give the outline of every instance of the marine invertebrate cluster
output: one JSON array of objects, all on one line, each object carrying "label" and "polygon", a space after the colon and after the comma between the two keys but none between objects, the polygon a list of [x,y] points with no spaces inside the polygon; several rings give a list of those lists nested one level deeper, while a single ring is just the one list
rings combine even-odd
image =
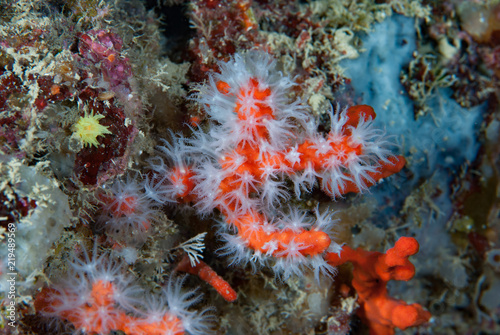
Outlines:
[{"label": "marine invertebrate cluster", "polygon": [[147,295],[142,288],[136,285],[130,277],[124,274],[124,269],[111,261],[106,254],[98,256],[96,247],[90,257],[85,251],[82,258],[77,258],[69,264],[71,268],[64,278],[60,278],[59,282],[48,288],[44,288],[36,297],[35,308],[43,315],[70,322],[77,331],[87,334],[107,334],[113,331],[121,331],[126,334],[160,335],[169,334],[183,334],[202,335],[207,333],[210,328],[208,321],[212,318],[207,308],[201,311],[192,311],[188,308],[200,301],[200,297],[195,291],[181,292],[183,279],[171,279],[158,295]]},{"label": "marine invertebrate cluster", "polygon": [[388,148],[391,144],[381,131],[372,127],[375,114],[369,106],[356,106],[330,114],[331,122],[330,131],[326,137],[316,131],[316,125],[298,101],[289,102],[285,94],[294,84],[275,70],[275,63],[267,54],[257,52],[236,56],[227,63],[220,63],[220,72],[211,76],[208,85],[200,86],[194,99],[203,105],[213,121],[208,132],[196,129],[192,138],[175,137],[173,142],[160,148],[170,162],[167,166],[160,158],[152,161],[153,176],[150,183],[162,194],[164,202],[192,201],[200,213],[207,214],[216,208],[224,215],[220,234],[227,242],[221,253],[231,256],[233,265],[248,261],[257,266],[271,263],[275,272],[285,278],[299,274],[308,267],[313,269],[317,278],[321,272],[329,273],[334,270],[322,258],[326,252],[340,252],[340,245],[333,238],[334,220],[329,213],[315,212],[314,218],[296,208],[285,209],[278,205],[291,197],[285,185],[285,177],[289,176],[294,184],[295,194],[298,198],[303,190],[310,191],[319,179],[322,189],[334,198],[350,192],[364,191],[375,182],[400,170],[405,162],[402,157],[393,155]]}]

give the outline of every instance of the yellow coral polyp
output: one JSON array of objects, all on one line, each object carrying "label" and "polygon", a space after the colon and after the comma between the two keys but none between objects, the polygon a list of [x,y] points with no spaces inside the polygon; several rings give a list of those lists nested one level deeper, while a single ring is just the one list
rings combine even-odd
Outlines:
[{"label": "yellow coral polyp", "polygon": [[98,147],[99,143],[97,139],[98,136],[103,136],[107,134],[111,134],[113,133],[107,129],[109,128],[98,123],[100,119],[104,118],[104,116],[99,114],[89,114],[85,111],[85,115],[79,119],[77,123],[73,127],[74,131],[74,135],[78,137],[84,146],[93,146]]}]

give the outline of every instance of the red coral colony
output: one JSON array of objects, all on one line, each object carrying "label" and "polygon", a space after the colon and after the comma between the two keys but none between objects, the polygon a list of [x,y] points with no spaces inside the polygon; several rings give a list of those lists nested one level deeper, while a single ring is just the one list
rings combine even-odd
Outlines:
[{"label": "red coral colony", "polygon": [[500,280],[499,163],[500,151],[498,129],[500,6],[497,1],[350,1],[190,0],[186,1],[92,0],[45,1],[16,0],[0,4],[0,327],[2,334],[128,334],[151,335],[260,334],[445,334],[500,333]]}]

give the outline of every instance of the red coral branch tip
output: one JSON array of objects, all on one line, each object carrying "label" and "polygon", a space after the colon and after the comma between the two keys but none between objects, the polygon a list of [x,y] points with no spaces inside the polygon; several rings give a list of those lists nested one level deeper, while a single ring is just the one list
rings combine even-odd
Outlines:
[{"label": "red coral branch tip", "polygon": [[431,313],[423,309],[421,305],[414,303],[416,304],[406,305],[401,304],[395,307],[392,314],[392,320],[395,326],[403,330],[409,327],[422,324],[426,322],[431,318]]},{"label": "red coral branch tip", "polygon": [[351,127],[356,127],[362,117],[364,121],[368,121],[370,119],[375,119],[376,115],[374,110],[371,106],[367,105],[356,105],[348,108],[347,113],[348,120],[344,126],[344,128]]}]

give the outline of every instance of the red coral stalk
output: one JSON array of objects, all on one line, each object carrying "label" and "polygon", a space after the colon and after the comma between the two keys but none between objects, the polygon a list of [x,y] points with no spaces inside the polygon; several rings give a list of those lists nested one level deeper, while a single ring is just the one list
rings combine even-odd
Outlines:
[{"label": "red coral stalk", "polygon": [[221,277],[209,266],[204,262],[200,261],[195,265],[193,266],[190,261],[188,256],[184,255],[183,259],[179,263],[176,268],[176,271],[184,272],[196,275],[213,287],[226,301],[231,302],[235,301],[237,298],[237,294],[225,280]]}]

